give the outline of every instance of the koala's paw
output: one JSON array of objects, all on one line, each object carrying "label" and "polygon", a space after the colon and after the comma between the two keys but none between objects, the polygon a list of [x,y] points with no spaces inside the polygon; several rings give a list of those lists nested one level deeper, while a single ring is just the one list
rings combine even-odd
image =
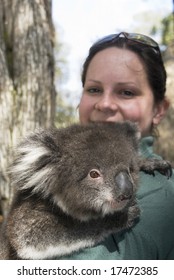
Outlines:
[{"label": "koala's paw", "polygon": [[140,166],[140,170],[144,171],[144,172],[152,175],[155,176],[155,171],[157,171],[161,173],[161,174],[165,176],[169,179],[172,175],[172,167],[169,161],[162,160],[152,158],[154,159],[146,159],[142,161]]}]

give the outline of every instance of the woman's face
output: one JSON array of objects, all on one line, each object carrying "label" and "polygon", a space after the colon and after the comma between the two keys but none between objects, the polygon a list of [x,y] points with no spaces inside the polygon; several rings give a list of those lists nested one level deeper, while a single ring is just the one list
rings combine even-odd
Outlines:
[{"label": "woman's face", "polygon": [[111,47],[97,53],[90,62],[87,72],[83,92],[79,106],[79,110],[80,122],[84,124],[92,122],[101,121],[121,122],[128,120],[138,123],[142,135],[149,135],[153,124],[157,125],[164,114],[164,107],[163,103],[156,105],[154,103],[154,99],[153,94],[148,82],[144,66],[138,56],[133,52],[128,50]]}]

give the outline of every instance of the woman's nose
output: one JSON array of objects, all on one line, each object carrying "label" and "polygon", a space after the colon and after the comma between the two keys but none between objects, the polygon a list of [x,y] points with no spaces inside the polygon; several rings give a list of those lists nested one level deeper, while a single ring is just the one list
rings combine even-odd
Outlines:
[{"label": "woman's nose", "polygon": [[116,101],[116,98],[113,97],[112,94],[110,94],[106,93],[108,94],[103,94],[97,102],[95,106],[96,109],[103,112],[111,112],[109,111],[113,112],[117,111],[118,107],[118,105]]}]

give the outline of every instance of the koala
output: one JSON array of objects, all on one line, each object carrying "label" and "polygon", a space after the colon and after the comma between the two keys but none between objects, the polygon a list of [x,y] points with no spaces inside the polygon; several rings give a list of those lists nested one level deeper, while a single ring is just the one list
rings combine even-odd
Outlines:
[{"label": "koala", "polygon": [[102,241],[110,234],[132,227],[139,217],[140,211],[136,199],[136,193],[138,186],[138,175],[141,170],[154,175],[154,169],[167,176],[171,176],[171,165],[166,161],[154,159],[142,159],[139,155],[138,151],[140,134],[135,124],[127,121],[122,123],[93,123],[86,125],[75,124],[65,128],[58,129],[54,128],[46,129],[40,129],[26,137],[17,147],[16,156],[9,170],[12,187],[16,189],[9,214],[3,228],[3,239],[1,253],[1,259],[52,259],[56,257],[61,257],[94,245]]}]

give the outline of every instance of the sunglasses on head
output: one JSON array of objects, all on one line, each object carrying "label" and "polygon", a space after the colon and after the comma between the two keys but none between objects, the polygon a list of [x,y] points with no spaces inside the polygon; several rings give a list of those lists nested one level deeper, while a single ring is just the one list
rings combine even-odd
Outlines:
[{"label": "sunglasses on head", "polygon": [[160,53],[159,45],[151,38],[145,35],[137,33],[133,33],[121,32],[117,34],[111,34],[105,37],[104,37],[96,42],[93,46],[96,46],[104,43],[108,43],[113,42],[118,38],[124,36],[126,39],[131,41],[134,42],[142,44],[146,46],[152,47],[154,49],[158,52]]}]

